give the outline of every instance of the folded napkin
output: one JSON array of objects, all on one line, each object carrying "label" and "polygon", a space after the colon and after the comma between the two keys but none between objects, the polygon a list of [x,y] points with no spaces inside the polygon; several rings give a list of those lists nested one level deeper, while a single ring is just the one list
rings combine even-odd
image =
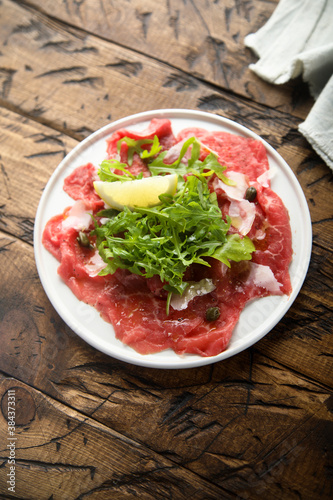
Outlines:
[{"label": "folded napkin", "polygon": [[319,155],[323,158],[327,165],[333,169],[333,6],[333,0],[280,0],[273,14],[263,27],[257,33],[247,35],[244,40],[245,45],[253,50],[259,59],[257,63],[250,65],[250,69],[262,78],[271,83],[282,84],[298,76],[302,75],[303,80],[308,83],[310,92],[316,101],[305,121],[299,125],[299,129]]}]

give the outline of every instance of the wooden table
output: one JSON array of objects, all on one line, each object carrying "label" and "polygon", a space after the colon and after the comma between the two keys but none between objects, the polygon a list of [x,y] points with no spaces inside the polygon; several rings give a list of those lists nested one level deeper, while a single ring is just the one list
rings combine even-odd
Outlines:
[{"label": "wooden table", "polygon": [[[333,497],[332,468],[332,342],[329,335],[332,329],[332,209],[331,172],[296,129],[313,104],[306,85],[298,80],[283,86],[273,86],[258,79],[247,66],[257,58],[243,45],[244,36],[262,26],[274,10],[277,1],[138,0],[26,1],[3,0],[0,5],[0,50],[1,280],[0,498],[43,499],[289,499],[327,499]],[[313,251],[308,275],[296,301],[281,322],[259,343],[230,359],[199,368],[183,370],[162,370],[139,367],[113,359],[92,348],[71,331],[53,309],[41,285],[34,260],[33,238],[34,218],[39,200],[50,175],[68,152],[86,136],[110,122],[130,114],[160,108],[181,108],[202,110],[235,120],[259,134],[281,154],[298,178],[308,202],[313,226]],[[15,401],[15,429],[11,436],[8,427],[13,407]]]}]

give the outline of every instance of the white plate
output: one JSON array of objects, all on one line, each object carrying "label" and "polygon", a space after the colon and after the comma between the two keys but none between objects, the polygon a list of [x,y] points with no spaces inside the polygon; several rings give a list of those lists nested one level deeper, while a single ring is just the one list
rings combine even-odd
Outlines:
[{"label": "white plate", "polygon": [[[246,128],[234,122],[216,115],[192,110],[164,110],[150,111],[130,116],[110,124],[97,131],[77,145],[57,167],[46,186],[39,204],[36,216],[34,238],[35,258],[40,278],[45,291],[54,307],[69,327],[88,343],[104,353],[121,360],[139,365],[157,368],[186,368],[204,365],[223,360],[240,352],[257,342],[275,326],[285,314],[297,296],[305,278],[310,260],[312,241],[311,221],[305,196],[295,176],[289,166],[274,149],[257,135]],[[58,262],[43,246],[41,242],[43,229],[51,217],[62,212],[64,208],[71,205],[73,201],[63,190],[63,181],[75,168],[88,162],[98,166],[106,156],[106,138],[119,128],[129,128],[135,130],[142,130],[147,127],[152,118],[170,118],[175,135],[185,127],[200,127],[212,131],[219,130],[257,139],[262,141],[266,148],[270,167],[274,172],[271,188],[280,196],[289,212],[292,232],[293,258],[290,268],[291,281],[293,290],[290,296],[275,296],[258,299],[247,305],[241,314],[240,319],[233,333],[228,349],[215,357],[202,357],[195,355],[184,355],[180,356],[169,350],[150,355],[141,355],[116,339],[112,325],[103,321],[95,309],[77,300],[57,274]]]}]

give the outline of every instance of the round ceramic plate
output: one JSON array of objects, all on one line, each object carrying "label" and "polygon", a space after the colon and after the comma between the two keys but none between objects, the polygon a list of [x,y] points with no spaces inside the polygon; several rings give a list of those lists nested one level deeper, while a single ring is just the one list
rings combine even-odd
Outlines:
[{"label": "round ceramic plate", "polygon": [[[310,259],[312,240],[311,221],[307,204],[302,190],[291,169],[276,151],[256,134],[232,121],[213,114],[191,110],[170,110],[166,109],[141,113],[119,120],[104,127],[91,135],[75,147],[58,166],[51,177],[41,197],[36,216],[34,238],[35,259],[42,284],[52,304],[68,326],[88,343],[108,355],[133,364],[157,368],[189,368],[217,362],[239,353],[261,339],[280,321],[292,304],[298,294],[306,275]],[[57,274],[58,262],[41,244],[43,230],[48,220],[53,216],[60,213],[74,201],[63,191],[63,181],[75,168],[89,162],[98,166],[106,156],[106,140],[112,133],[121,128],[128,128],[139,131],[145,129],[152,118],[167,118],[171,120],[173,131],[175,135],[185,127],[199,127],[211,131],[224,131],[261,140],[266,147],[270,168],[273,172],[272,189],[280,196],[289,212],[292,232],[293,258],[290,268],[291,281],[293,290],[290,296],[275,296],[258,299],[248,304],[242,312],[227,350],[214,357],[202,357],[195,355],[177,355],[171,350],[149,355],[141,355],[115,338],[113,327],[102,319],[95,309],[78,300]]]}]

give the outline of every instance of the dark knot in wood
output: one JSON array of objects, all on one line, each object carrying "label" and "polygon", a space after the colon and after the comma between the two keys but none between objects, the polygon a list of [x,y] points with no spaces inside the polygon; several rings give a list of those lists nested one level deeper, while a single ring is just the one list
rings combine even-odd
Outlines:
[{"label": "dark knot in wood", "polygon": [[[35,401],[31,395],[25,388],[17,386],[9,388],[4,394],[1,400],[1,411],[5,419],[8,421],[8,409],[15,408],[15,426],[29,426],[34,419],[35,419],[36,409]],[[8,405],[8,396],[11,396],[11,401],[15,400],[15,405]]]}]

